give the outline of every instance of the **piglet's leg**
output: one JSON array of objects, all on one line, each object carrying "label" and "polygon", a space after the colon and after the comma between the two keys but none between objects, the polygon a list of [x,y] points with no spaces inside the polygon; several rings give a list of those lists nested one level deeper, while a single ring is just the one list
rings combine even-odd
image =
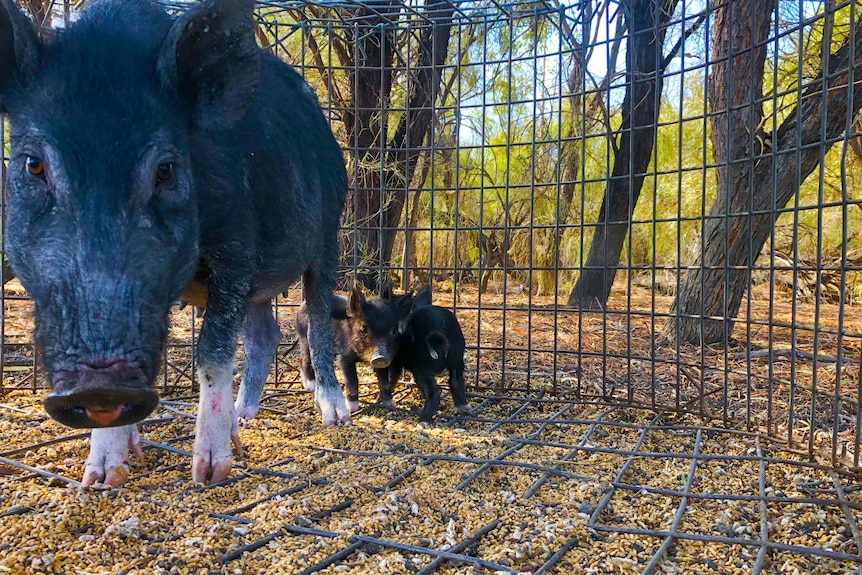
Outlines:
[{"label": "piglet's leg", "polygon": [[345,386],[347,393],[347,405],[349,413],[353,414],[359,411],[359,400],[358,391],[359,383],[355,360],[347,359],[339,357],[339,365],[344,376]]},{"label": "piglet's leg", "polygon": [[300,374],[303,388],[310,393],[314,393],[316,388],[316,376],[312,366],[311,353],[307,340],[303,339],[300,339]]},{"label": "piglet's leg", "polygon": [[135,424],[117,427],[101,428],[95,428],[91,431],[90,444],[90,452],[86,462],[82,483],[86,486],[99,482],[112,486],[121,486],[127,481],[129,473],[128,455],[130,448],[143,462],[143,455],[140,445],[140,438]]},{"label": "piglet's leg", "polygon": [[414,379],[422,394],[425,399],[425,403],[419,417],[419,422],[431,422],[439,408],[441,393],[434,376],[424,375],[421,376],[414,373]]},{"label": "piglet's leg", "polygon": [[192,478],[196,483],[217,482],[227,478],[231,467],[231,441],[238,443],[237,422],[232,397],[232,366],[200,366],[200,395],[193,452]]},{"label": "piglet's leg", "polygon": [[[314,399],[323,422],[327,426],[342,422],[350,422],[350,415],[343,394],[334,373],[333,360],[333,341],[330,312],[331,292],[334,285],[334,263],[324,269],[309,269],[304,275],[306,294],[306,301],[309,317],[308,337],[313,367],[317,377]],[[331,262],[337,261],[337,249],[332,249]],[[337,244],[333,243],[332,248],[337,248]]]},{"label": "piglet's leg", "polygon": [[379,393],[377,403],[385,407],[393,407],[393,396],[394,388],[402,372],[402,367],[396,355],[396,357],[388,368],[378,369],[375,370],[378,382]]}]

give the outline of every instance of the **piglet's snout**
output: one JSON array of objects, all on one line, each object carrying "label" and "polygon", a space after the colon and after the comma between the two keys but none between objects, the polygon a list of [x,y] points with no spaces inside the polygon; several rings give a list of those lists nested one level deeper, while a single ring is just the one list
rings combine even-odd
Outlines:
[{"label": "piglet's snout", "polygon": [[65,372],[55,379],[55,387],[43,402],[48,414],[57,421],[74,428],[109,427],[132,424],[142,420],[153,411],[158,404],[158,393],[147,385],[147,379],[141,370],[124,361],[119,361],[106,365],[95,366],[91,364],[80,365],[74,372]]},{"label": "piglet's snout", "polygon": [[385,346],[379,345],[371,357],[370,363],[373,369],[380,369],[388,367],[392,361],[389,353]]}]

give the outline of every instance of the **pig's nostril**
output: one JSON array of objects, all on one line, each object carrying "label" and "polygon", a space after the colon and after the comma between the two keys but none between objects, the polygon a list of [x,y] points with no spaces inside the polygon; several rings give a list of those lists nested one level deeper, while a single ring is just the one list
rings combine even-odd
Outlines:
[{"label": "pig's nostril", "polygon": [[370,363],[374,369],[380,369],[388,367],[392,361],[387,357],[386,357],[381,354],[376,354],[372,356]]}]

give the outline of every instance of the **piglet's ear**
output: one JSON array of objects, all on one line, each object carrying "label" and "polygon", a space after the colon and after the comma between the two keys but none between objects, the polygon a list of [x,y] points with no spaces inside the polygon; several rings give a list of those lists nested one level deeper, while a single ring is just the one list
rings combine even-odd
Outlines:
[{"label": "piglet's ear", "polygon": [[362,307],[367,302],[361,290],[358,285],[354,285],[348,300],[347,316],[354,318],[360,318],[362,314]]},{"label": "piglet's ear", "polygon": [[261,54],[254,37],[253,0],[206,0],[194,5],[177,19],[164,40],[157,63],[157,69],[162,82],[168,89],[175,89],[179,95],[192,106],[194,126],[204,130],[216,130],[228,128],[244,116],[251,104],[259,79]]},{"label": "piglet's ear", "polygon": [[399,316],[403,317],[407,316],[410,312],[412,307],[413,299],[413,295],[412,291],[401,296],[396,300],[395,305],[398,312]]},{"label": "piglet's ear", "polygon": [[413,310],[423,306],[428,306],[432,305],[432,296],[431,289],[430,285],[425,287],[416,294],[413,299]]},{"label": "piglet's ear", "polygon": [[40,44],[33,24],[20,9],[14,0],[0,0],[0,113],[5,113],[7,109],[7,98],[13,83],[35,72],[38,67]]}]

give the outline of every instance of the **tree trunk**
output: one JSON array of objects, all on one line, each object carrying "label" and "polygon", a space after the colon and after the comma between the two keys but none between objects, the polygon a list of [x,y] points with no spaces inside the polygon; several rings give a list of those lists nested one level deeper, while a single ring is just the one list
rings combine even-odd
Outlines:
[{"label": "tree trunk", "polygon": [[[345,113],[348,138],[356,153],[354,164],[355,193],[348,198],[346,210],[354,228],[345,241],[346,266],[359,268],[355,280],[370,288],[378,284],[377,268],[390,262],[396,234],[402,217],[407,192],[420,156],[422,145],[430,135],[433,118],[432,109],[440,87],[441,71],[447,55],[454,7],[450,0],[426,0],[425,7],[432,22],[421,29],[416,48],[417,62],[410,64],[418,69],[409,82],[411,90],[405,112],[401,117],[390,142],[386,142],[388,113],[394,70],[395,40],[392,27],[386,25],[380,17],[381,9],[376,7],[374,13],[361,9],[366,17],[362,22],[354,60],[355,68],[349,77],[354,96],[350,111]],[[391,4],[383,5],[397,11],[395,0],[390,0]]]},{"label": "tree trunk", "polygon": [[390,195],[383,215],[384,225],[381,241],[381,261],[385,263],[391,259],[397,229],[401,220],[407,192],[420,157],[423,143],[432,136],[431,129],[434,122],[433,108],[441,86],[442,70],[446,60],[451,33],[454,5],[448,0],[426,0],[425,6],[432,19],[432,25],[423,27],[418,44],[419,56],[418,69],[412,82],[413,92],[409,99],[406,111],[403,115],[387,149],[387,162],[386,187]]},{"label": "tree trunk", "polygon": [[[565,135],[565,141],[562,145],[561,154],[561,179],[558,220],[561,225],[570,222],[570,215],[577,186],[582,158],[584,125],[587,119],[581,110],[585,88],[585,72],[586,68],[584,62],[585,50],[579,46],[573,53],[569,78],[567,84],[569,92],[570,113],[571,119]],[[563,234],[558,229],[555,239],[555,244],[558,250]]]},{"label": "tree trunk", "polygon": [[675,6],[675,0],[626,0],[623,4],[628,22],[626,91],[622,107],[622,122],[619,132],[619,144],[614,154],[614,164],[598,219],[596,223],[589,253],[577,282],[568,299],[568,305],[588,308],[605,306],[614,280],[631,217],[643,185],[644,178],[652,153],[662,89],[663,59],[662,49],[667,25]]},{"label": "tree trunk", "polygon": [[430,166],[433,160],[433,152],[428,149],[416,186],[417,190],[413,196],[406,222],[404,244],[404,250],[402,256],[402,291],[407,292],[410,286],[410,277],[411,271],[418,269],[418,263],[416,253],[416,243],[413,231],[418,227],[419,210],[421,195],[421,191],[427,181],[430,171]]},{"label": "tree trunk", "polygon": [[[565,28],[573,44],[572,61],[567,86],[569,93],[570,119],[561,151],[561,180],[558,219],[559,224],[567,224],[570,220],[570,214],[579,175],[584,143],[583,138],[585,129],[586,119],[582,106],[586,89],[586,47],[576,42],[571,29]],[[587,18],[583,23],[582,38],[589,43],[591,35],[591,19]],[[592,0],[585,0],[584,13],[592,14]],[[555,246],[558,254],[562,235],[558,228],[555,239]],[[565,20],[562,25],[567,26]]]},{"label": "tree trunk", "polygon": [[[824,33],[824,55],[820,73],[801,94],[796,108],[790,112],[776,132],[775,141],[759,129],[761,109],[750,103],[760,97],[766,47],[754,44],[764,41],[769,29],[769,14],[775,4],[751,0],[727,3],[716,15],[714,60],[709,93],[712,114],[713,140],[717,163],[737,161],[719,168],[718,193],[705,225],[701,258],[683,277],[666,329],[681,342],[708,344],[727,342],[751,276],[751,267],[768,239],[780,209],[798,192],[799,186],[820,163],[821,154],[825,154],[844,130],[848,114],[855,117],[862,106],[862,88],[858,80],[862,75],[862,18],[854,24],[855,46],[847,41],[831,55],[827,53],[830,34]],[[852,94],[853,108],[848,107],[850,54],[856,55],[853,64],[855,83]],[[771,147],[773,152],[758,158],[754,156]],[[734,57],[725,63],[723,59],[730,51],[731,44]]]},{"label": "tree trunk", "polygon": [[[381,206],[385,209],[381,193],[383,165],[381,160],[386,136],[394,60],[396,47],[393,27],[385,23],[396,18],[399,8],[397,0],[387,0],[374,10],[364,7],[357,8],[355,28],[346,28],[347,45],[353,47],[347,68],[349,99],[343,118],[352,157],[354,185],[345,204],[345,223],[353,229],[345,236],[342,252],[343,266],[353,268],[374,267],[374,262],[379,260]],[[353,279],[370,288],[376,283],[372,275],[364,274]]]}]

